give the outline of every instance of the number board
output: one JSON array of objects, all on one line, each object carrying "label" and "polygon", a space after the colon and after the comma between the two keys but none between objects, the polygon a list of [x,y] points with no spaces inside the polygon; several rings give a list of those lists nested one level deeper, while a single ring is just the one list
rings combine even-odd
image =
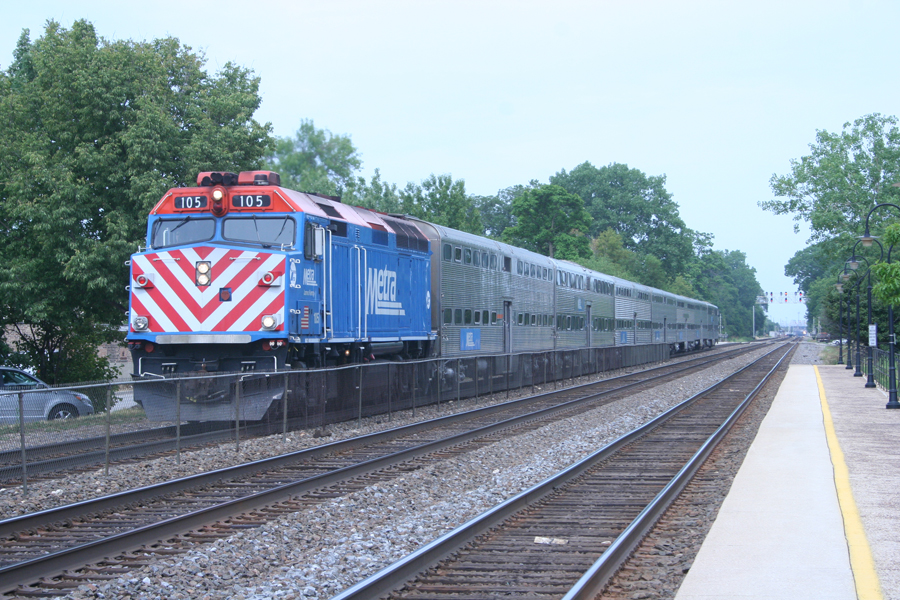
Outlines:
[{"label": "number board", "polygon": [[173,201],[175,210],[194,210],[205,209],[207,206],[207,196],[182,196],[180,197],[174,197]]},{"label": "number board", "polygon": [[232,196],[232,206],[235,208],[262,208],[271,206],[271,197],[268,195],[259,195],[261,194],[251,195],[244,194],[242,195],[236,195]]}]

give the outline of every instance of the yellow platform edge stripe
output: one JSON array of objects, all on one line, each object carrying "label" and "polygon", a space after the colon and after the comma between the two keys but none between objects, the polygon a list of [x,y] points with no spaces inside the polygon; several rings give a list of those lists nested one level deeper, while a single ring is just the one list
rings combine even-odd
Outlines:
[{"label": "yellow platform edge stripe", "polygon": [[845,535],[848,545],[851,567],[859,600],[883,600],[881,589],[872,554],[851,489],[848,469],[835,430],[819,369],[815,366],[815,370],[824,422],[825,430],[835,477],[835,485],[844,525]]}]

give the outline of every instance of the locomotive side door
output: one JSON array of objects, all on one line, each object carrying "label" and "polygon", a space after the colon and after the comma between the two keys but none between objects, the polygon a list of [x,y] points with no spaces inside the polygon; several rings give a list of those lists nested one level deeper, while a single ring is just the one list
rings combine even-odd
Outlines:
[{"label": "locomotive side door", "polygon": [[313,336],[317,338],[321,336],[325,322],[324,313],[327,308],[327,299],[322,291],[327,282],[325,282],[327,253],[324,228],[307,220],[304,230],[303,253],[302,258],[290,258],[290,284],[294,301],[290,311],[291,317],[291,330],[303,337]]}]

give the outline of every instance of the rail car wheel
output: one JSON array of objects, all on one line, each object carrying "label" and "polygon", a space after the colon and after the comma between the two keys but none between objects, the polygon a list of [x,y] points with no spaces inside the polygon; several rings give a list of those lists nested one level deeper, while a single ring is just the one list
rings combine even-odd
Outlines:
[{"label": "rail car wheel", "polygon": [[77,417],[79,413],[75,407],[69,404],[60,404],[53,408],[48,416],[48,420],[67,419],[71,419]]}]

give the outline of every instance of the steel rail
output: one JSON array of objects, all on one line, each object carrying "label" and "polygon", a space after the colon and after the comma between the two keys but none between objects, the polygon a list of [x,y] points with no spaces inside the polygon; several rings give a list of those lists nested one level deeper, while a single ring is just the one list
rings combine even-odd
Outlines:
[{"label": "steel rail", "polygon": [[783,348],[779,346],[751,364],[666,411],[647,423],[617,439],[593,454],[474,518],[398,561],[335,596],[330,600],[366,600],[379,597],[393,590],[457,550],[478,536],[499,525],[508,518],[542,499],[597,464],[607,459],[624,447],[638,439],[702,397],[730,383],[732,379],[749,369],[756,363]]},{"label": "steel rail", "polygon": [[663,370],[668,372],[599,392],[595,392],[536,412],[511,418],[474,431],[479,435],[550,414],[555,411],[563,411],[604,396],[616,393],[663,378],[701,367],[720,358],[693,359],[690,365],[673,370],[671,365],[658,367],[635,374],[627,374],[605,380],[553,391],[411,424],[255,461],[176,479],[133,490],[128,490],[102,497],[6,519],[0,521],[0,537],[8,537],[18,532],[35,528],[56,522],[62,522],[85,515],[155,498],[177,492],[280,467],[300,461],[338,453],[420,431],[497,413],[519,406],[586,388]]},{"label": "steel rail", "polygon": [[[703,362],[673,370],[671,365],[650,370],[654,371],[666,369],[666,373],[586,396],[534,412],[514,417],[480,428],[437,440],[226,502],[222,504],[171,518],[126,532],[49,554],[0,569],[0,593],[12,592],[22,583],[81,566],[120,553],[161,542],[167,538],[218,520],[276,502],[449,447],[558,412],[564,411],[605,396],[703,366]],[[296,462],[303,459],[332,454],[362,445],[396,437],[400,433],[412,433],[441,424],[448,424],[501,411],[515,406],[597,385],[636,376],[629,374],[606,380],[569,388],[388,430],[254,462],[218,470],[126,492],[0,521],[0,536],[10,537],[20,532],[133,503],[137,503],[187,489]]]},{"label": "steel rail", "polygon": [[563,600],[591,600],[599,593],[627,559],[662,515],[681,493],[719,443],[731,429],[763,387],[772,377],[791,353],[789,350],[731,414],[728,418],[698,450],[678,473],[657,495],[654,499],[614,541],[610,546],[563,598]]},{"label": "steel rail", "polygon": [[[37,475],[103,464],[107,458],[105,450],[105,438],[100,437],[29,448],[26,448],[26,456],[33,458],[32,451],[37,450],[40,455],[49,455],[54,457],[41,460],[27,462],[27,471],[30,478]],[[165,453],[176,449],[175,426],[116,434],[110,438],[109,461],[114,462],[148,455]],[[182,450],[211,443],[226,441],[234,438],[233,422],[228,425],[215,428],[207,424],[183,425],[180,446]],[[0,468],[0,481],[9,481],[20,480],[22,476],[22,465],[11,463]],[[241,431],[251,436],[272,434],[273,426],[265,423],[244,426]],[[0,461],[8,454],[21,456],[21,449],[0,454]],[[152,441],[140,442],[140,438],[149,438],[169,435],[171,429],[171,437],[166,437]],[[202,428],[210,429],[201,433],[190,432]],[[137,443],[123,444],[136,438]],[[66,450],[76,454],[61,455]],[[292,419],[295,423],[301,419]]]}]

